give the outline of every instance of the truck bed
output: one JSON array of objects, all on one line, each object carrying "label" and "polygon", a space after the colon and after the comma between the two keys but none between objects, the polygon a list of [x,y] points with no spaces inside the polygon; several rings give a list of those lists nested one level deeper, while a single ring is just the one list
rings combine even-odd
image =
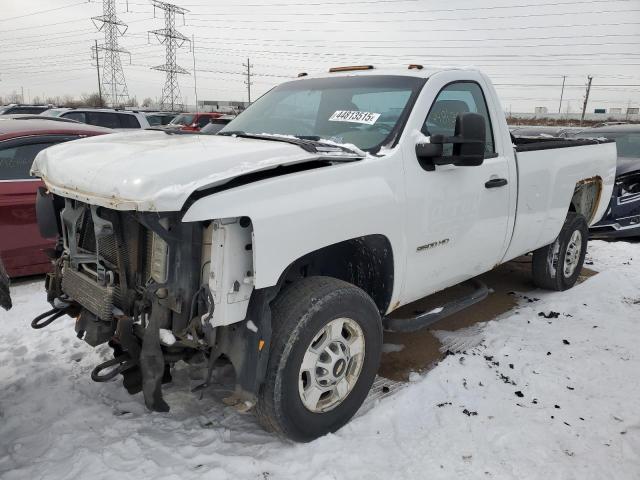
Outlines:
[{"label": "truck bed", "polygon": [[[518,183],[516,214],[513,236],[503,262],[553,242],[562,226],[576,186],[581,182],[596,182],[600,185],[599,198],[610,198],[615,177],[616,155],[615,141],[603,139],[568,139],[553,137],[512,137],[515,152]],[[590,225],[598,221],[604,213],[608,202],[599,202],[599,208],[587,221]]]},{"label": "truck bed", "polygon": [[614,142],[614,140],[606,139],[569,139],[560,137],[538,136],[516,136],[512,135],[512,142],[517,153],[518,152],[526,152],[542,150],[575,147],[580,146]]}]

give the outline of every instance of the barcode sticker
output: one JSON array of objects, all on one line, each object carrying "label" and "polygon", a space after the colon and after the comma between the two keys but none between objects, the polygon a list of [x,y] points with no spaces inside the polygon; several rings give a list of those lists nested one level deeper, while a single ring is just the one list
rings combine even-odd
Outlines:
[{"label": "barcode sticker", "polygon": [[372,125],[376,122],[380,115],[379,113],[375,113],[358,111],[348,111],[338,110],[333,113],[329,119],[329,121],[342,122],[348,122],[365,124]]}]

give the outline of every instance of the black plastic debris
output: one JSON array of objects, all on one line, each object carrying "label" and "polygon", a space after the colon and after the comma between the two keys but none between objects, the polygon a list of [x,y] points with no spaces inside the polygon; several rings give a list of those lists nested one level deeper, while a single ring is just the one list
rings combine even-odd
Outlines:
[{"label": "black plastic debris", "polygon": [[563,340],[563,344],[568,345],[570,345],[570,342],[568,340],[564,339]]},{"label": "black plastic debris", "polygon": [[518,396],[520,398],[524,397],[524,395],[521,391],[518,391],[514,392],[516,396]]},{"label": "black plastic debris", "polygon": [[543,317],[549,319],[558,318],[560,314],[559,312],[551,311],[548,313],[540,312],[539,311],[538,316]]},{"label": "black plastic debris", "polygon": [[511,364],[510,362],[509,367],[510,369],[514,369],[514,364]]},{"label": "black plastic debris", "polygon": [[465,408],[462,413],[470,417],[471,416],[477,416],[477,411],[469,411],[469,410]]}]

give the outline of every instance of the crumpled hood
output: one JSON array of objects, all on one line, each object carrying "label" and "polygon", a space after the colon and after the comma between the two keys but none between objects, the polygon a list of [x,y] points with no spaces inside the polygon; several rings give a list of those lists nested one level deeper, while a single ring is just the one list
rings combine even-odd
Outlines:
[{"label": "crumpled hood", "polygon": [[304,162],[327,156],[307,152],[298,146],[276,141],[205,135],[173,135],[160,131],[146,131],[105,135],[60,144],[44,150],[35,158],[31,174],[42,178],[51,192],[101,206],[122,210],[161,211],[179,211],[191,193],[199,189],[220,184],[241,175],[278,166]]}]

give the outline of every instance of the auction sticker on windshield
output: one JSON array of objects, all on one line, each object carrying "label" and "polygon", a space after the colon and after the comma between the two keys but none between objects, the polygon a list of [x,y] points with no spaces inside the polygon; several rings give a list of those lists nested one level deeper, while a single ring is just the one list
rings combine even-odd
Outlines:
[{"label": "auction sticker on windshield", "polygon": [[372,125],[376,122],[380,115],[379,113],[375,113],[358,111],[348,111],[338,110],[333,113],[329,119],[329,121],[342,122],[348,122],[365,124]]}]

